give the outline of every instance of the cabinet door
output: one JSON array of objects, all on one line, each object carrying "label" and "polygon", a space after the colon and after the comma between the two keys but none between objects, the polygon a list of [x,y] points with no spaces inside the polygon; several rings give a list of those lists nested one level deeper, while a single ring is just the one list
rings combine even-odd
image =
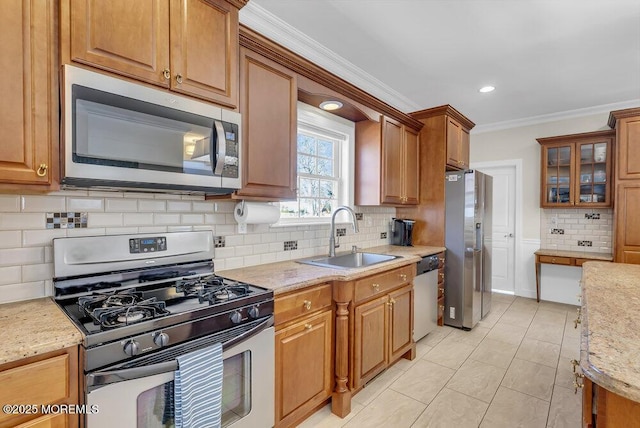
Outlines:
[{"label": "cabinet door", "polygon": [[26,423],[16,426],[16,428],[66,428],[70,426],[69,420],[77,416],[68,415],[64,414],[55,414],[41,417]]},{"label": "cabinet door", "polygon": [[546,208],[556,208],[574,205],[574,192],[572,179],[574,176],[574,157],[573,153],[575,145],[570,143],[568,144],[551,144],[542,146],[542,153],[541,160],[542,164],[541,173],[541,207]]},{"label": "cabinet door", "polygon": [[403,130],[401,124],[383,116],[382,121],[382,158],[381,197],[382,203],[393,204],[401,204],[404,202],[403,193],[403,177],[405,173],[403,170]]},{"label": "cabinet door", "polygon": [[[164,77],[164,69],[170,70],[169,55],[169,0],[111,0],[107,1],[93,0],[63,0],[61,10],[63,42],[63,49],[69,49],[66,37],[70,37],[70,60],[87,64],[137,79],[169,87],[169,80]],[[71,34],[65,34],[67,25]]]},{"label": "cabinet door", "polygon": [[[293,423],[331,395],[333,382],[332,359],[333,354],[332,345],[332,311],[329,310],[311,317],[306,318],[276,333],[276,425],[280,424],[284,419]],[[283,426],[291,423],[282,423]]]},{"label": "cabinet door", "polygon": [[418,204],[419,200],[419,161],[419,134],[411,129],[405,128],[404,131],[404,153],[403,155],[405,163],[404,170],[404,204]]},{"label": "cabinet door", "polygon": [[388,296],[385,295],[368,303],[355,307],[354,347],[354,388],[358,388],[386,368],[388,363],[388,315],[389,311]]},{"label": "cabinet door", "polygon": [[598,140],[577,143],[575,152],[576,156],[575,163],[576,167],[575,186],[575,205],[586,207],[610,207],[612,203],[611,180],[611,153],[612,139],[602,139]]},{"label": "cabinet door", "polygon": [[460,169],[464,167],[464,162],[462,159],[462,128],[460,124],[451,118],[447,118],[446,140],[447,160],[447,165]]},{"label": "cabinet door", "polygon": [[622,263],[640,264],[640,215],[640,183],[636,181],[631,182],[623,182],[617,186],[615,218],[615,262]]},{"label": "cabinet door", "polygon": [[240,107],[243,123],[243,132],[242,139],[244,147],[243,188],[236,193],[240,196],[261,197],[275,200],[282,199],[296,199],[297,154],[297,80],[293,72],[245,48],[241,48],[241,82]]},{"label": "cabinet door", "polygon": [[468,169],[470,162],[470,136],[469,132],[462,128],[461,129],[460,134],[461,138],[460,140],[459,155],[459,159],[461,163],[461,169]]},{"label": "cabinet door", "polygon": [[172,0],[170,12],[170,33],[171,47],[170,51],[171,77],[171,88],[176,91],[199,97],[235,108],[237,104],[237,86],[238,62],[237,57],[238,35],[238,10],[224,0]]},{"label": "cabinet door", "polygon": [[640,142],[640,116],[633,117],[620,119],[617,125],[617,139],[618,145],[617,149],[618,157],[618,179],[640,179],[640,150],[637,149]]},{"label": "cabinet door", "polygon": [[402,356],[412,344],[413,330],[412,322],[413,318],[413,292],[412,285],[389,294],[390,310],[390,322],[389,326],[390,340],[390,353],[389,362],[394,361]]},{"label": "cabinet door", "polygon": [[3,50],[0,56],[0,66],[8,80],[3,87],[3,95],[0,101],[0,128],[2,132],[2,143],[0,143],[0,183],[48,185],[52,183],[52,178],[57,171],[58,134],[57,130],[58,116],[58,73],[56,62],[55,48],[57,41],[55,19],[57,12],[54,0],[8,0],[3,3],[3,11],[0,17],[0,32],[3,42]]}]

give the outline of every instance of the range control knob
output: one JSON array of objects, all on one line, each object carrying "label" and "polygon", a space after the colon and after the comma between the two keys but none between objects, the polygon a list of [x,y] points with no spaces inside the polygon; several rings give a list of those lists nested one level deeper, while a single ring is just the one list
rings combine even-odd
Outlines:
[{"label": "range control knob", "polygon": [[259,312],[259,308],[256,306],[254,306],[250,308],[248,312],[248,316],[253,319],[255,319],[259,317],[260,313]]},{"label": "range control knob", "polygon": [[242,314],[238,311],[234,311],[231,315],[230,320],[231,318],[232,323],[237,324],[239,324],[242,320]]},{"label": "range control knob", "polygon": [[124,344],[124,348],[123,349],[125,354],[132,356],[137,355],[139,352],[139,343],[134,340],[129,340]]},{"label": "range control knob", "polygon": [[165,333],[161,332],[161,333],[155,335],[154,339],[153,339],[155,344],[159,347],[162,347],[168,345],[169,341],[169,335]]}]

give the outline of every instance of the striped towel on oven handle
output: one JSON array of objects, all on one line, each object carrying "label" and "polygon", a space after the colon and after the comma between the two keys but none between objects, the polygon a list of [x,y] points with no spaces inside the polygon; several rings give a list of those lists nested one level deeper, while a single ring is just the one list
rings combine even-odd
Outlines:
[{"label": "striped towel on oven handle", "polygon": [[213,428],[221,426],[222,389],[223,379],[223,368],[222,345],[220,343],[177,357],[178,365],[174,378],[175,394],[175,422],[176,428]]}]

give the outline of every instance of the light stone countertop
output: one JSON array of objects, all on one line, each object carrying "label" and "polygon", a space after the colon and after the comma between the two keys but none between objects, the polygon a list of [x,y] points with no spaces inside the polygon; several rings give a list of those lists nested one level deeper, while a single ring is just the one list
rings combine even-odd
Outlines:
[{"label": "light stone countertop", "polygon": [[[418,246],[408,247],[385,245],[363,249],[367,252],[400,256],[401,258],[363,268],[343,269],[323,267],[299,263],[293,260],[228,270],[216,271],[219,275],[232,279],[245,282],[273,290],[275,295],[334,280],[348,281],[371,275],[418,262],[423,257],[445,251],[445,247]],[[324,256],[316,256],[311,259],[320,258]]]},{"label": "light stone countertop", "polygon": [[0,305],[0,336],[3,340],[0,344],[0,364],[19,360],[28,357],[66,348],[80,344],[84,338],[81,333],[54,302],[49,298],[41,298],[32,300],[5,304]]},{"label": "light stone countertop", "polygon": [[637,315],[640,308],[640,265],[597,262],[589,262],[583,265],[583,275],[581,337],[581,352],[580,365],[585,375],[595,383],[614,393],[640,403],[640,330],[638,326]]},{"label": "light stone countertop", "polygon": [[609,253],[586,252],[574,251],[559,250],[551,249],[540,249],[533,254],[555,257],[563,257],[584,258],[596,260],[613,261],[613,255]]}]

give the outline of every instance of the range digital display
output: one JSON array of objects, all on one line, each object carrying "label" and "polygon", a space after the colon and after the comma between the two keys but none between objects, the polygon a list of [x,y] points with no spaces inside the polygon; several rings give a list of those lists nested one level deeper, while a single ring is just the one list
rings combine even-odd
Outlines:
[{"label": "range digital display", "polygon": [[137,238],[129,239],[129,247],[130,253],[150,253],[167,250],[165,237],[154,237],[150,238]]}]

